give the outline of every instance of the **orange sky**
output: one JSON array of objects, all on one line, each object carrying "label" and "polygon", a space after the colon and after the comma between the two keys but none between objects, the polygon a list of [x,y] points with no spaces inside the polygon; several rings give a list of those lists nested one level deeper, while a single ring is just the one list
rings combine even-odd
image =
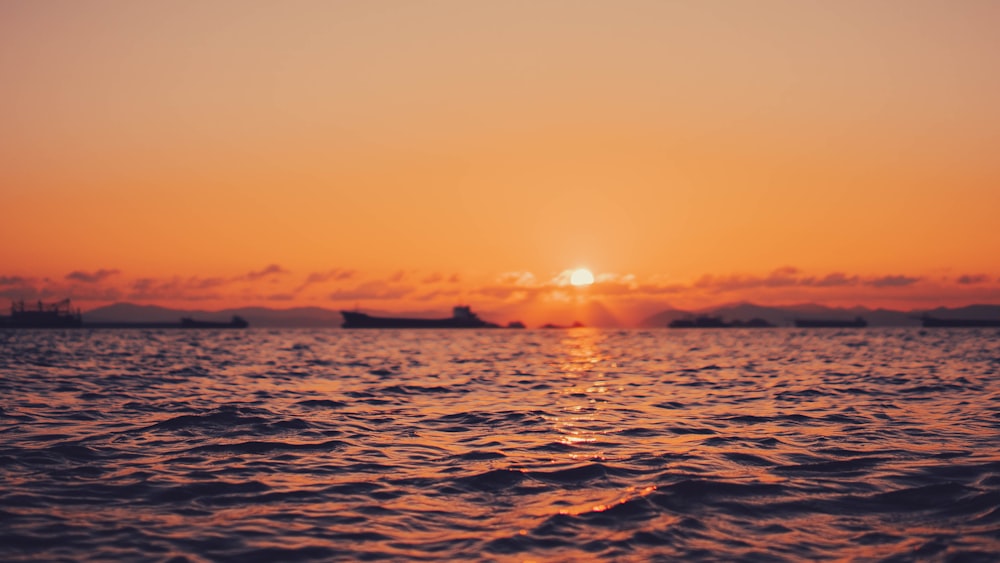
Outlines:
[{"label": "orange sky", "polygon": [[[207,308],[245,305],[363,307],[402,311],[440,310],[460,301],[510,317],[567,319],[573,307],[603,305],[628,324],[644,311],[746,300],[768,303],[815,302],[913,307],[1000,301],[1000,157],[1000,73],[998,69],[1000,4],[991,1],[531,2],[123,1],[10,1],[0,4],[0,170],[4,219],[0,224],[0,297],[72,297],[88,308],[116,300]],[[588,290],[566,292],[559,274],[578,265],[593,268],[600,282]]]}]

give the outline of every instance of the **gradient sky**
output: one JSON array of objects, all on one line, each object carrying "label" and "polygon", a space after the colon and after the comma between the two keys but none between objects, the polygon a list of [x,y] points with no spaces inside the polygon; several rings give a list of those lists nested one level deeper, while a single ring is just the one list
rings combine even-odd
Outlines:
[{"label": "gradient sky", "polygon": [[[217,308],[242,305],[360,307],[402,311],[436,311],[459,302],[511,317],[570,319],[569,304],[605,307],[626,324],[645,311],[737,301],[914,307],[1000,301],[1000,33],[1000,3],[989,1],[648,1],[363,1],[5,1],[0,2],[0,191],[5,212],[0,227],[0,296],[74,298],[86,308],[116,301]],[[599,283],[582,292],[565,288],[567,268],[591,267]]]}]

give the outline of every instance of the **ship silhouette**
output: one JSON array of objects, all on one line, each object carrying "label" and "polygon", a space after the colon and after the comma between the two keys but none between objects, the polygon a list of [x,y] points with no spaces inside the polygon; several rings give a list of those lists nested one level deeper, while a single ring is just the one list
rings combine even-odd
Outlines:
[{"label": "ship silhouette", "polygon": [[928,328],[961,328],[984,327],[1000,327],[1000,319],[949,319],[933,317],[925,315],[920,318],[923,327]]},{"label": "ship silhouette", "polygon": [[83,323],[80,308],[74,309],[68,298],[58,302],[46,304],[39,300],[36,305],[30,306],[22,300],[13,302],[10,309],[11,313],[6,325],[13,328],[72,328],[81,327]]},{"label": "ship silhouette", "polygon": [[582,328],[586,326],[579,321],[575,321],[570,325],[562,325],[550,323],[541,326],[542,329],[563,329]]},{"label": "ship silhouette", "polygon": [[380,317],[354,311],[341,311],[344,321],[341,327],[350,329],[361,328],[461,328],[465,329],[472,328],[500,328],[497,324],[482,320],[474,313],[469,306],[454,306],[452,317],[435,319],[400,317]]}]

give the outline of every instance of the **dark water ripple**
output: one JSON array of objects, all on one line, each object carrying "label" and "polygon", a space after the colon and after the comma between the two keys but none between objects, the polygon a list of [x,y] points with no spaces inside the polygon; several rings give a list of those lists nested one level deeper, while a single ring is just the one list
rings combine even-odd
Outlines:
[{"label": "dark water ripple", "polygon": [[0,560],[231,561],[620,559],[970,561],[1000,561],[1000,333],[986,330],[905,330],[560,331],[0,331]]}]

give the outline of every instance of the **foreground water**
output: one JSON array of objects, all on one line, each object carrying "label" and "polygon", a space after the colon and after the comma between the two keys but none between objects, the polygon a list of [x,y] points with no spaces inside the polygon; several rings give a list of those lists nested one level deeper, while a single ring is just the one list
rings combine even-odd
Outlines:
[{"label": "foreground water", "polygon": [[677,559],[748,560],[857,559],[995,561],[1000,553],[1000,339],[997,330],[853,330],[579,331],[0,331],[0,558],[7,560],[110,560],[237,561],[469,559],[476,560]]}]

